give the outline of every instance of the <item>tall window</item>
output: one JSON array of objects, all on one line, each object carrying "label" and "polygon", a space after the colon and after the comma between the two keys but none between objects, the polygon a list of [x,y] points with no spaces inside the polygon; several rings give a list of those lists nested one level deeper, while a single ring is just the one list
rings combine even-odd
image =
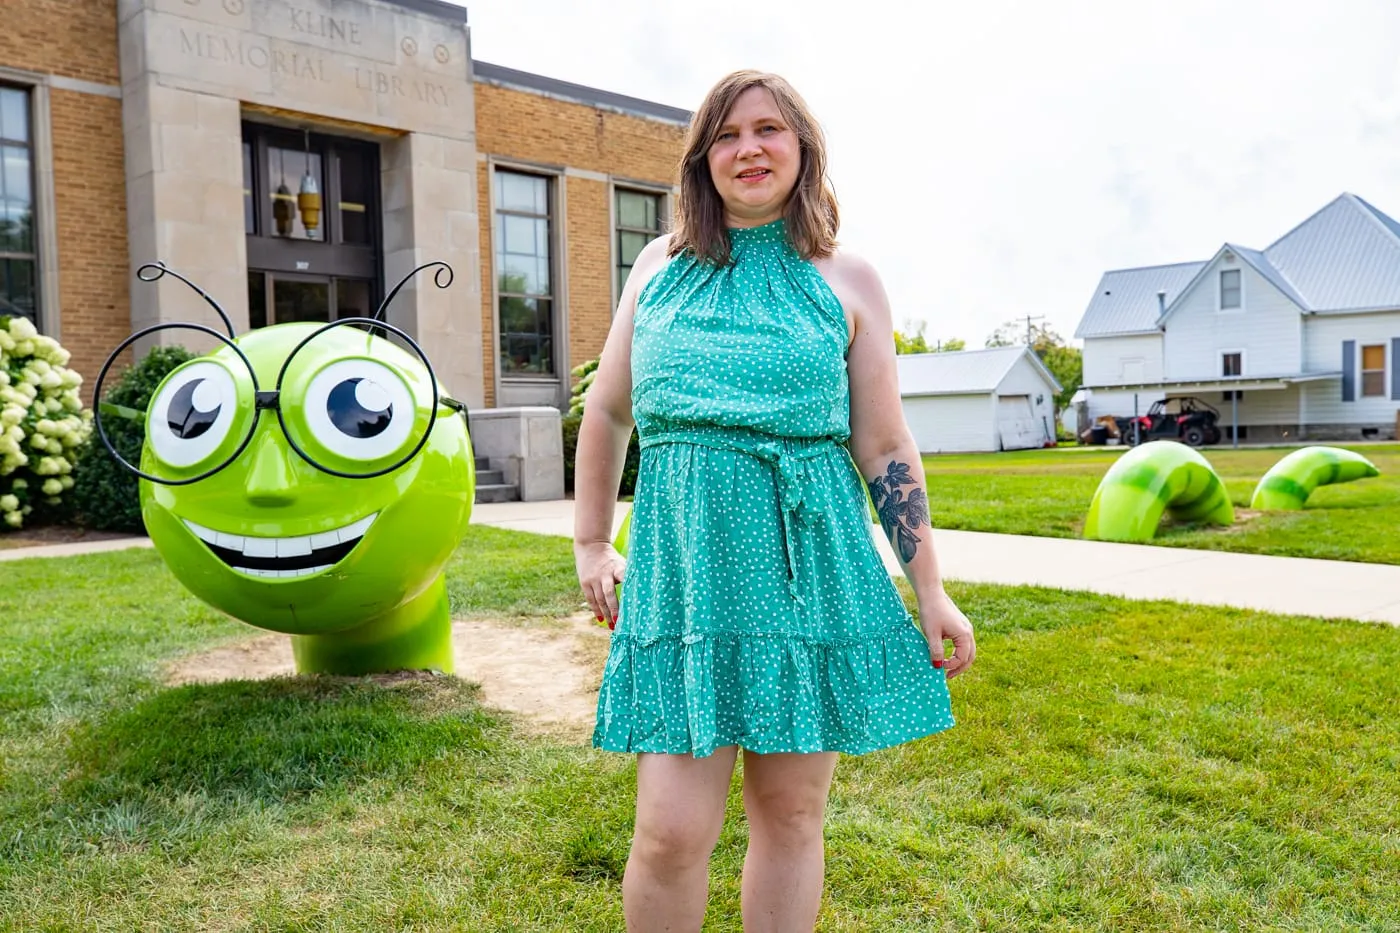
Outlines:
[{"label": "tall window", "polygon": [[617,294],[620,296],[637,257],[643,248],[661,234],[661,195],[652,193],[621,189],[616,189],[615,213],[617,222]]},{"label": "tall window", "polygon": [[33,183],[33,149],[29,94],[27,90],[0,85],[0,315],[21,316],[37,322],[39,307]]},{"label": "tall window", "polygon": [[1237,309],[1241,307],[1241,270],[1222,270],[1220,274],[1220,306],[1221,310],[1232,309]]},{"label": "tall window", "polygon": [[1383,397],[1385,393],[1385,344],[1367,345],[1361,348],[1361,397]]},{"label": "tall window", "polygon": [[500,341],[500,371],[503,376],[555,376],[554,356],[553,285],[551,254],[551,194],[549,177],[499,170],[494,173],[495,197],[495,227],[494,232]]},{"label": "tall window", "polygon": [[1237,352],[1222,353],[1222,376],[1227,377],[1242,376],[1242,353]]}]

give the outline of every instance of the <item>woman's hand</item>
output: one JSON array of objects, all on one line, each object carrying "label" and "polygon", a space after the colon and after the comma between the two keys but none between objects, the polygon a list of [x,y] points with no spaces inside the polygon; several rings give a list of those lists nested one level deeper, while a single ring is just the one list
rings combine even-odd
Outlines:
[{"label": "woman's hand", "polygon": [[[953,602],[944,590],[940,589],[918,598],[920,623],[929,644],[931,661],[935,668],[945,668],[948,679],[955,677],[967,669],[972,663],[976,653],[975,641],[972,627],[966,616]],[[954,648],[953,656],[945,661],[945,640],[952,640]]]},{"label": "woman's hand", "polygon": [[606,621],[610,630],[616,626],[619,608],[616,587],[622,583],[625,573],[626,563],[610,542],[575,544],[576,565],[580,583],[588,603],[599,622]]}]

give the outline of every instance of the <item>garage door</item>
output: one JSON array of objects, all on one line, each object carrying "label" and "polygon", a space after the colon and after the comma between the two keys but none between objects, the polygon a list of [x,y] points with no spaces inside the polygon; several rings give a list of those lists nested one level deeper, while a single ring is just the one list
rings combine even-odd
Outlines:
[{"label": "garage door", "polygon": [[992,415],[993,409],[991,394],[966,396],[919,397],[903,399],[906,419],[921,453],[988,451],[997,449],[998,440]]},{"label": "garage door", "polygon": [[1002,449],[1009,450],[1041,447],[1045,440],[1045,429],[1036,418],[1029,395],[998,396],[997,410],[998,428]]}]

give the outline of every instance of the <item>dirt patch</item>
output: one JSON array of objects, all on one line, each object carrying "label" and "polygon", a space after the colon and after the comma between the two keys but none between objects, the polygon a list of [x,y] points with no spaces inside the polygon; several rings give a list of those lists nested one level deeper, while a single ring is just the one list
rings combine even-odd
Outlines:
[{"label": "dirt patch", "polygon": [[[603,659],[606,655],[609,635],[589,614],[570,618],[510,621],[494,620],[456,620],[453,624],[453,646],[457,677],[480,684],[482,705],[512,714],[528,731],[578,740],[592,730]],[[289,636],[270,634],[180,659],[169,668],[167,682],[172,685],[272,678],[296,673]]]},{"label": "dirt patch", "polygon": [[48,526],[26,527],[21,529],[0,533],[0,550],[78,543],[87,543],[120,539],[134,537],[128,533],[99,531],[69,526]]}]

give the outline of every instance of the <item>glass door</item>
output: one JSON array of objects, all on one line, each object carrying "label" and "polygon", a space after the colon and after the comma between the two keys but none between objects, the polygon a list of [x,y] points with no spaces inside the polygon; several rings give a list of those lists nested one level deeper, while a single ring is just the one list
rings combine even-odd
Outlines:
[{"label": "glass door", "polygon": [[248,274],[250,326],[254,328],[290,322],[328,322],[334,319],[370,316],[375,309],[370,303],[371,284],[369,280],[293,274],[281,272],[254,270]]}]

